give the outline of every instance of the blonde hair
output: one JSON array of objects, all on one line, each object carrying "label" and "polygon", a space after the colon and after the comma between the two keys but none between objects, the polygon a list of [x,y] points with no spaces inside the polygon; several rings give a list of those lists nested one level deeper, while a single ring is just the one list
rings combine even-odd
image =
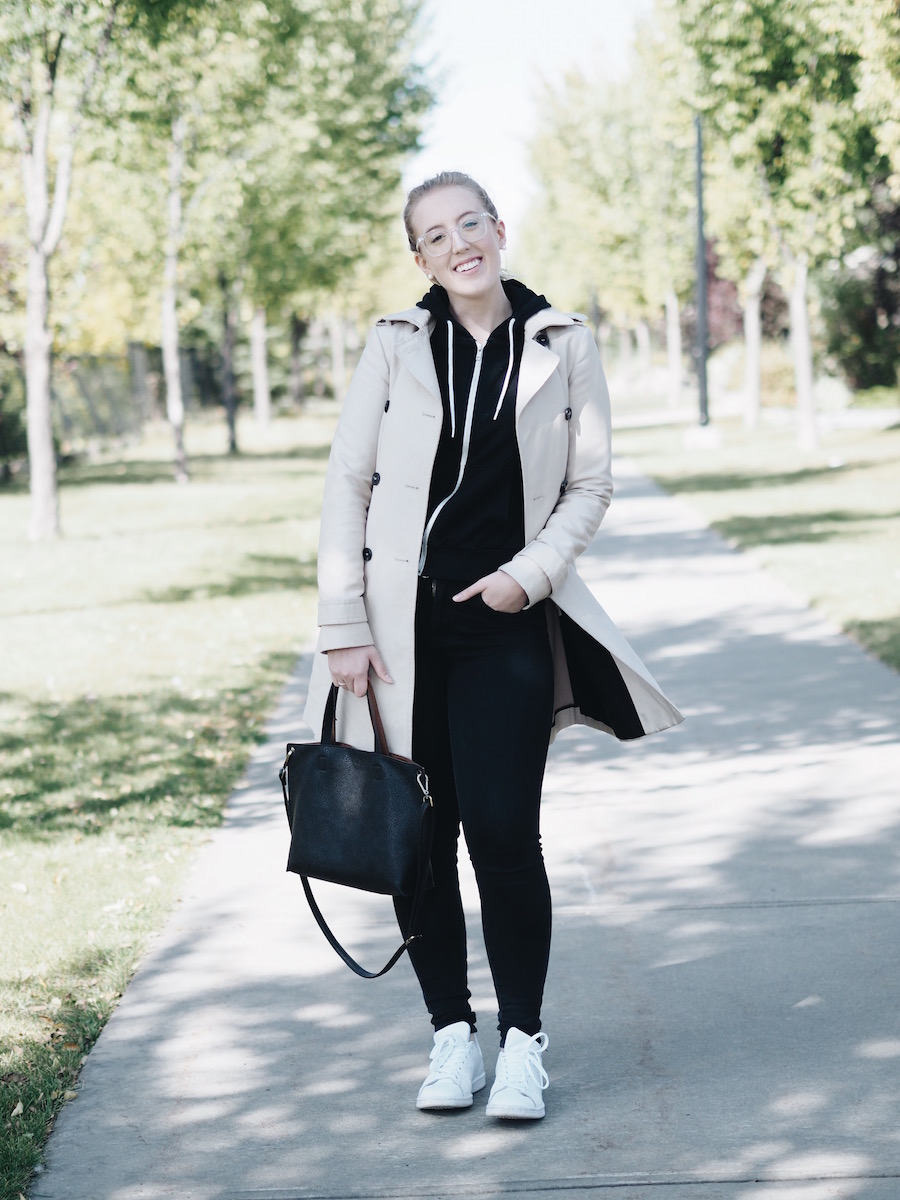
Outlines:
[{"label": "blonde hair", "polygon": [[499,219],[497,210],[489,195],[482,186],[465,173],[457,171],[446,171],[437,174],[410,190],[403,211],[403,219],[408,238],[410,250],[416,251],[416,242],[412,227],[412,215],[415,207],[422,198],[431,192],[452,187],[461,187],[471,191],[476,195],[485,212],[489,213],[495,220]]}]

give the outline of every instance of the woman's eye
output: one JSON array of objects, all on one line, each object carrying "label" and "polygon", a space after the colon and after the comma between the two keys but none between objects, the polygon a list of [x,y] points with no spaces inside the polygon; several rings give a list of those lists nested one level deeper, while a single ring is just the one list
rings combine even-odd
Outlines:
[{"label": "woman's eye", "polygon": [[437,247],[443,244],[447,237],[446,231],[438,231],[428,235],[428,244],[433,248]]}]

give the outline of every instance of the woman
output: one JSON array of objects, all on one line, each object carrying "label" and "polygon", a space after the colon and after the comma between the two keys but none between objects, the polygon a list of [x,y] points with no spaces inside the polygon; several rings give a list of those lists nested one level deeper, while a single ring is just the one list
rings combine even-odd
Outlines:
[{"label": "woman", "polygon": [[[468,1107],[486,1079],[467,983],[466,933],[457,872],[457,842],[461,823],[479,887],[486,949],[499,1004],[500,1051],[486,1115],[535,1120],[545,1113],[541,1004],[550,944],[551,902],[540,842],[539,809],[545,759],[552,733],[576,720],[631,739],[682,720],[576,574],[574,564],[601,522],[611,497],[609,401],[596,343],[580,318],[555,311],[544,298],[500,274],[506,229],[485,189],[467,176],[450,171],[411,190],[403,213],[411,251],[432,286],[416,307],[378,321],[350,385],[334,440],[325,484],[319,558],[320,634],[305,719],[317,729],[331,681],[348,692],[339,706],[342,740],[370,748],[372,739],[364,693],[374,686],[392,751],[412,757],[428,771],[436,812],[432,887],[426,894],[421,936],[409,951],[435,1029],[430,1070],[418,1093],[417,1108],[436,1111]],[[410,917],[406,900],[394,902],[402,930]]]}]

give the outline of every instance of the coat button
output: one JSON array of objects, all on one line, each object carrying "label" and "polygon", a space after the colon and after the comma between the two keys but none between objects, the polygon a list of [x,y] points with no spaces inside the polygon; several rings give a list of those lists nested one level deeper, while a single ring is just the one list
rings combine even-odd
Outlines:
[{"label": "coat button", "polygon": [[549,337],[546,331],[542,331],[537,334],[535,338],[536,342],[546,348],[549,348]]},{"label": "coat button", "polygon": [[373,486],[379,485],[381,477],[380,473],[376,471],[372,476],[372,482]]},{"label": "coat button", "polygon": [[390,401],[391,400],[387,399],[384,405],[384,412],[387,412],[390,406]]},{"label": "coat button", "polygon": [[572,419],[572,410],[570,406],[565,409],[565,418],[567,421]]},{"label": "coat button", "polygon": [[369,561],[372,559],[373,555],[372,551],[369,547],[365,547],[362,553],[363,558],[365,561]]}]

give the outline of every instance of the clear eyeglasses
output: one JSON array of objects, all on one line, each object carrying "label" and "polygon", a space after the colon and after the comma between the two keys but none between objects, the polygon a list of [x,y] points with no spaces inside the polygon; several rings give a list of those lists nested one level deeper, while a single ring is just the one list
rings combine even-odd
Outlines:
[{"label": "clear eyeglasses", "polygon": [[[424,234],[416,242],[416,250],[422,250],[433,258],[448,254],[451,248],[453,231],[443,227],[435,227]],[[466,214],[455,226],[455,230],[466,243],[473,243],[484,237],[487,231],[487,219],[498,220],[488,212]]]}]

